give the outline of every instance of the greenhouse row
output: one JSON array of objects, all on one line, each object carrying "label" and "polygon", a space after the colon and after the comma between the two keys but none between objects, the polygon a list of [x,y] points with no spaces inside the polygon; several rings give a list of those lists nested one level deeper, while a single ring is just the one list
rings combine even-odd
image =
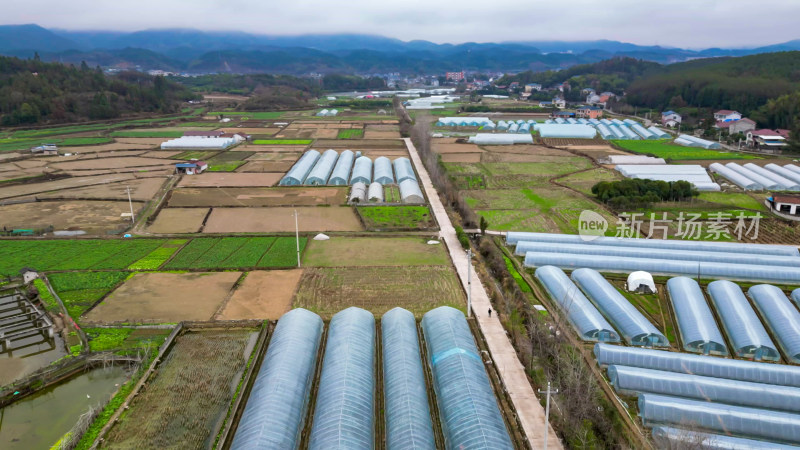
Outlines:
[{"label": "greenhouse row", "polygon": [[736,185],[746,190],[775,190],[800,191],[800,167],[790,164],[782,167],[775,164],[768,164],[763,167],[750,163],[745,164],[744,166],[734,163],[730,163],[723,165],[719,163],[714,163],[709,166],[710,170],[720,175]]},{"label": "greenhouse row", "polygon": [[[265,357],[258,371],[233,439],[232,449],[272,448],[301,448],[304,429],[311,428],[305,447],[315,449],[370,449],[375,447],[377,430],[384,430],[387,449],[435,448],[436,444],[427,384],[416,319],[412,313],[401,308],[392,309],[381,317],[381,333],[384,415],[384,425],[376,424],[376,366],[377,356],[375,319],[371,312],[352,306],[334,315],[329,325],[320,372],[317,367],[318,351],[323,344],[324,324],[318,315],[303,309],[295,309],[283,315],[272,333]],[[451,307],[441,307],[428,312],[423,318],[421,325],[427,348],[426,363],[431,372],[442,432],[447,449],[474,448],[514,449],[483,362],[463,313]],[[312,387],[317,371],[319,376],[313,410],[309,406],[312,402]]]},{"label": "greenhouse row", "polygon": [[674,140],[674,143],[682,146],[691,147],[703,148],[708,149],[721,149],[721,145],[717,142],[707,140],[688,135],[683,134]]},{"label": "greenhouse row", "polygon": [[204,149],[223,150],[238,144],[236,138],[218,137],[184,136],[179,138],[168,140],[162,143],[160,147],[162,150],[173,149]]},{"label": "greenhouse row", "polygon": [[706,301],[699,285],[695,280],[685,277],[677,277],[667,280],[667,290],[677,320],[684,351],[725,356],[729,353],[724,339],[716,323],[712,312]]},{"label": "greenhouse row", "polygon": [[359,182],[368,185],[374,181],[382,185],[398,183],[408,179],[417,180],[409,159],[405,157],[396,158],[393,162],[388,158],[381,156],[373,160],[368,157],[346,150],[340,154],[335,150],[330,149],[321,154],[316,150],[309,150],[299,159],[279,182],[280,186],[319,185],[343,185],[354,184]]},{"label": "greenhouse row", "polygon": [[629,165],[625,164],[619,164],[614,168],[627,178],[646,179],[669,182],[682,181],[686,181],[691,183],[700,191],[721,191],[720,186],[712,180],[705,169],[699,165],[670,165],[656,164],[652,165],[636,164]]},{"label": "greenhouse row", "polygon": [[339,110],[335,109],[323,109],[315,114],[317,115],[315,116],[324,117],[328,117],[337,116]]},{"label": "greenhouse row", "polygon": [[449,127],[453,126],[472,127],[476,127],[495,126],[495,123],[490,119],[486,117],[443,117],[438,119],[435,125],[438,127]]},{"label": "greenhouse row", "polygon": [[[597,135],[606,140],[618,139],[623,140],[638,140],[643,139],[647,140],[666,139],[671,136],[654,126],[646,128],[637,122],[629,119],[622,121],[615,119],[589,119],[558,118],[549,119],[542,124],[534,124],[534,129],[538,130],[542,137],[592,138]],[[582,127],[592,127],[591,132]],[[581,128],[573,127],[580,124]],[[541,131],[543,125],[545,132]]]},{"label": "greenhouse row", "polygon": [[531,134],[523,134],[515,133],[503,134],[479,133],[474,136],[469,137],[468,142],[480,145],[502,145],[525,144],[533,144],[533,138]]},{"label": "greenhouse row", "polygon": [[781,289],[775,286],[762,284],[750,287],[748,293],[756,308],[764,319],[766,325],[775,337],[778,344],[791,362],[800,364],[800,313]]},{"label": "greenhouse row", "polygon": [[737,449],[760,450],[796,450],[795,446],[763,441],[709,433],[693,431],[670,427],[658,426],[652,429],[652,436],[657,448],[681,448],[687,446],[700,448],[704,450],[730,450]]},{"label": "greenhouse row", "polygon": [[608,155],[604,160],[606,164],[623,165],[635,165],[639,164],[650,165],[665,165],[666,161],[662,158],[640,155]]},{"label": "greenhouse row", "polygon": [[[360,181],[356,181],[352,186],[348,198],[348,202],[353,203],[384,203],[384,185],[378,182],[373,182],[368,186]],[[400,194],[401,202],[407,204],[425,204],[425,199],[419,186],[415,180],[405,179],[398,184]]]},{"label": "greenhouse row", "polygon": [[543,266],[536,269],[535,276],[558,306],[564,313],[572,326],[583,340],[606,342],[621,342],[616,332],[595,307],[561,269],[551,266]]},{"label": "greenhouse row", "polygon": [[593,139],[596,135],[596,130],[592,127],[588,125],[578,124],[535,124],[534,128],[542,138],[572,138]]}]

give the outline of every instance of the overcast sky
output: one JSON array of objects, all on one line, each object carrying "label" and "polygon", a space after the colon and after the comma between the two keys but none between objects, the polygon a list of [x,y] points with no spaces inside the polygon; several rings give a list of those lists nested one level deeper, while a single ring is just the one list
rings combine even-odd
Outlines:
[{"label": "overcast sky", "polygon": [[440,43],[491,42],[514,40],[584,40],[607,39],[647,45],[677,46],[691,48],[760,46],[800,38],[800,1],[796,0],[560,0],[506,0],[502,1],[470,0],[407,0],[400,2],[376,0],[107,0],[24,0],[5,6],[0,22],[7,24],[36,23],[48,28],[134,31],[155,28],[193,28],[211,31],[236,30],[260,34],[357,33],[377,34],[406,40],[423,39]]}]

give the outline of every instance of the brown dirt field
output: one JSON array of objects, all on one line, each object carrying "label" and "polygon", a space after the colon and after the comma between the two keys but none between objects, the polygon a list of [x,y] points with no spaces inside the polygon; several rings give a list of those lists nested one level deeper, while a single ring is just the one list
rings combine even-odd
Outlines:
[{"label": "brown dirt field", "polygon": [[207,172],[199,175],[184,176],[179,183],[179,187],[266,187],[273,186],[282,178],[283,174],[275,173],[235,173],[213,172]]},{"label": "brown dirt field", "polygon": [[315,144],[315,148],[335,148],[345,146],[348,148],[359,149],[377,148],[384,149],[406,149],[404,141],[397,139],[349,139],[347,140],[318,140]]},{"label": "brown dirt field", "polygon": [[592,158],[597,159],[606,157],[610,155],[622,155],[633,154],[619,150],[607,145],[602,145],[600,146],[565,146],[565,148],[574,150],[587,155]]},{"label": "brown dirt field", "polygon": [[14,152],[9,152],[7,153],[0,153],[0,161],[4,161],[4,160],[16,158],[22,156],[22,154]]},{"label": "brown dirt field", "polygon": [[97,323],[122,322],[149,322],[166,323],[186,320],[209,321],[241,275],[241,272],[220,272],[218,273],[139,273],[109,295],[105,300],[86,315],[87,321]]},{"label": "brown dirt field", "polygon": [[317,139],[335,139],[338,134],[338,130],[332,129],[318,129],[314,130],[310,137]]},{"label": "brown dirt field", "polygon": [[214,208],[203,231],[205,233],[244,232],[291,232],[295,230],[295,220],[292,212],[297,211],[299,218],[298,224],[301,232],[334,231],[359,231],[363,229],[352,208],[348,207],[330,206],[332,207],[297,207],[237,208]]},{"label": "brown dirt field", "polygon": [[134,178],[148,178],[160,176],[168,176],[174,173],[174,169],[170,166],[147,166],[145,167],[139,167],[116,169],[79,170],[71,170],[59,172],[75,177],[83,177],[100,175],[123,174],[128,174],[133,175]]},{"label": "brown dirt field", "polygon": [[228,188],[180,188],[174,190],[169,201],[169,207],[187,207],[206,206],[213,207],[236,206],[296,206],[341,205],[346,203],[348,187],[315,187],[311,188],[293,187],[255,188],[230,187]]},{"label": "brown dirt field", "polygon": [[64,170],[99,169],[112,169],[151,166],[170,166],[179,161],[175,160],[135,157],[111,157],[109,158],[96,158],[84,159],[62,163],[57,163],[51,164],[52,167]]},{"label": "brown dirt field", "polygon": [[251,161],[236,169],[237,173],[245,172],[248,173],[255,173],[274,172],[284,174],[291,168],[294,162],[290,161]]},{"label": "brown dirt field", "polygon": [[433,147],[433,151],[440,154],[455,153],[481,153],[485,151],[475,144],[440,143],[438,140],[434,142]]},{"label": "brown dirt field", "polygon": [[73,146],[65,147],[61,150],[71,153],[95,153],[112,151],[141,149],[142,146],[138,144],[115,142],[113,143],[88,146]]},{"label": "brown dirt field", "polygon": [[126,188],[130,186],[130,194],[132,199],[136,201],[147,201],[153,198],[164,183],[164,178],[159,177],[145,178],[116,183],[105,184],[73,189],[68,189],[36,195],[40,199],[109,199],[128,200]]},{"label": "brown dirt field", "polygon": [[79,177],[74,177],[39,183],[25,184],[0,188],[0,199],[5,198],[9,198],[70,188],[81,187],[98,184],[103,184],[127,180],[135,178],[132,174],[110,174],[108,175],[103,175]]},{"label": "brown dirt field", "polygon": [[248,127],[235,127],[231,128],[225,127],[227,128],[221,128],[221,130],[227,133],[243,133],[253,135],[261,135],[274,134],[275,131],[280,129],[274,128]]},{"label": "brown dirt field", "polygon": [[155,220],[147,229],[150,233],[160,233],[164,234],[181,233],[194,233],[199,231],[205,218],[209,211],[209,208],[164,208],[159,213]]},{"label": "brown dirt field", "polygon": [[291,129],[287,128],[279,132],[273,137],[280,139],[313,139],[316,129]]},{"label": "brown dirt field", "polygon": [[461,154],[453,153],[450,153],[441,155],[441,161],[447,163],[476,163],[481,162],[481,154],[477,153],[465,153]]},{"label": "brown dirt field", "polygon": [[170,139],[171,138],[124,138],[118,137],[114,140],[119,143],[124,143],[135,144],[141,147],[138,148],[148,148],[158,146],[162,143]]},{"label": "brown dirt field", "polygon": [[408,151],[402,150],[384,150],[377,149],[373,150],[359,150],[364,155],[374,159],[378,157],[383,156],[393,159],[401,157],[409,157]]},{"label": "brown dirt field", "polygon": [[367,130],[364,134],[364,139],[397,139],[401,137],[399,131],[377,131]]},{"label": "brown dirt field", "polygon": [[279,319],[282,315],[290,310],[295,291],[303,272],[302,268],[292,270],[266,271],[254,271],[248,273],[243,283],[239,286],[225,306],[221,313],[214,318],[220,320],[267,319]]},{"label": "brown dirt field", "polygon": [[[481,162],[540,162],[546,159],[547,156],[532,154],[518,154],[504,153],[496,154],[487,152],[482,155]],[[443,155],[443,157],[449,155]]]},{"label": "brown dirt field", "polygon": [[302,152],[280,152],[272,153],[262,152],[258,152],[246,158],[247,161],[278,161],[289,162],[294,163],[302,154]]},{"label": "brown dirt field", "polygon": [[[83,230],[90,234],[100,234],[123,227],[128,219],[121,218],[119,214],[130,212],[128,201],[47,201],[0,206],[0,225],[10,228],[45,228],[51,225],[57,230],[64,230],[68,229]],[[133,204],[135,213],[137,213],[142,204],[137,202]]]},{"label": "brown dirt field", "polygon": [[35,159],[30,159],[18,161],[11,163],[16,166],[23,169],[34,168],[42,167],[48,164],[48,160],[41,158],[37,158]]},{"label": "brown dirt field", "polygon": [[180,154],[184,152],[181,150],[176,151],[170,150],[154,150],[152,151],[148,151],[141,154],[140,156],[144,157],[155,158],[163,158],[168,159]]},{"label": "brown dirt field", "polygon": [[241,151],[261,153],[282,153],[288,152],[293,153],[304,150],[309,145],[262,145],[244,144],[236,148],[237,151]]},{"label": "brown dirt field", "polygon": [[399,126],[393,125],[367,125],[366,128],[367,131],[398,131],[399,133]]}]

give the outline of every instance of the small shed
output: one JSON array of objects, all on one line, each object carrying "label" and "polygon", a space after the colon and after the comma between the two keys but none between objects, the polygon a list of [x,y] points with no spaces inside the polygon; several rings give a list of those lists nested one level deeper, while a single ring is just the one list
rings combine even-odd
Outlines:
[{"label": "small shed", "polygon": [[184,174],[189,175],[199,174],[208,169],[207,163],[197,160],[199,161],[193,161],[182,163],[175,163],[176,173]]},{"label": "small shed", "polygon": [[627,288],[629,292],[634,292],[646,294],[653,294],[657,292],[657,290],[652,276],[649,272],[643,271],[636,271],[629,274],[627,281]]}]

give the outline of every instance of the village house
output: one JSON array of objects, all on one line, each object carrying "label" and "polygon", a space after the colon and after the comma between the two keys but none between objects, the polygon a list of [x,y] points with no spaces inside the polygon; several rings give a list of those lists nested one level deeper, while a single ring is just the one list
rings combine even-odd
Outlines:
[{"label": "village house", "polygon": [[576,115],[578,118],[593,119],[598,119],[603,117],[603,109],[593,106],[583,106],[576,109]]},{"label": "village house", "polygon": [[176,173],[188,175],[192,175],[199,174],[208,169],[208,164],[202,161],[197,160],[194,160],[183,163],[175,163]]},{"label": "village house", "polygon": [[766,129],[762,129],[758,130],[751,130],[746,133],[746,145],[752,148],[765,149],[770,148],[775,149],[779,149],[788,145],[787,142],[789,135],[789,130],[781,129],[774,130]]},{"label": "village house", "polygon": [[742,114],[736,111],[728,110],[720,110],[714,113],[714,117],[715,121],[720,122],[733,121],[742,119]]},{"label": "village house", "polygon": [[681,124],[682,123],[682,119],[681,115],[674,111],[670,110],[668,111],[662,112],[661,120],[661,124],[668,127],[673,128]]},{"label": "village house", "polygon": [[526,93],[530,93],[535,91],[538,92],[542,90],[542,88],[541,84],[537,83],[531,83],[525,85],[525,91]]},{"label": "village house", "polygon": [[773,210],[779,213],[786,214],[793,216],[800,217],[800,196],[792,195],[774,195],[767,198],[770,205]]},{"label": "village house", "polygon": [[750,131],[755,130],[757,124],[752,120],[747,118],[743,118],[738,120],[718,122],[715,124],[715,128],[725,130],[731,135],[741,133],[746,133]]}]

